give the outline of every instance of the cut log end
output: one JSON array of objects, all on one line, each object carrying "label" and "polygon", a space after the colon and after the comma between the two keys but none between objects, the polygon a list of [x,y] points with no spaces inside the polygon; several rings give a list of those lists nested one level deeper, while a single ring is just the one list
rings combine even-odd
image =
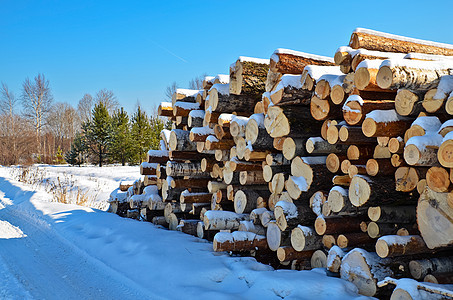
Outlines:
[{"label": "cut log end", "polygon": [[393,73],[391,68],[387,66],[384,66],[380,68],[377,74],[376,79],[378,86],[383,89],[390,89],[391,86],[393,82]]}]

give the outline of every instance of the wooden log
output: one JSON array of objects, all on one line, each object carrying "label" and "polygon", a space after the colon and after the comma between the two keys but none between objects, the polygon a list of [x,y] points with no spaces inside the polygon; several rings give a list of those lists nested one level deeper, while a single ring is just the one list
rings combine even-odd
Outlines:
[{"label": "wooden log", "polygon": [[414,52],[417,53],[421,53],[441,55],[453,55],[453,51],[451,45],[416,39],[390,34],[380,32],[366,29],[358,28],[353,32],[349,43],[350,47],[357,49],[361,48],[385,52],[408,53]]},{"label": "wooden log", "polygon": [[410,126],[409,120],[407,118],[401,117],[397,114],[395,110],[377,110],[368,114],[362,124],[362,130],[366,137],[376,137],[381,136],[392,137],[403,136],[404,133]]},{"label": "wooden log", "polygon": [[388,60],[382,63],[376,78],[380,88],[385,89],[399,89],[404,88],[414,90],[428,90],[437,87],[441,76],[446,75],[453,75],[452,64],[439,62],[406,60],[400,60],[396,61]]},{"label": "wooden log", "polygon": [[178,101],[176,101],[173,107],[173,116],[178,117],[188,117],[190,112],[191,111],[200,109],[200,104],[198,103],[193,103]]},{"label": "wooden log", "polygon": [[421,111],[423,102],[423,93],[417,92],[407,89],[399,89],[397,94],[395,98],[395,108],[398,113],[403,116],[409,116],[418,114]]},{"label": "wooden log", "polygon": [[206,178],[189,178],[183,179],[170,177],[170,182],[168,182],[168,185],[172,188],[185,188],[183,189],[192,188],[206,188],[206,187],[210,181],[210,179]]},{"label": "wooden log", "polygon": [[391,299],[402,299],[406,300],[425,299],[431,299],[436,300],[453,298],[453,292],[448,289],[445,289],[445,286],[441,286],[437,287],[432,284],[428,285],[424,283],[420,282],[416,282],[412,280],[402,279],[398,280],[388,277],[378,283],[378,286],[381,287],[385,286],[390,283],[396,286],[391,295]]},{"label": "wooden log", "polygon": [[433,249],[439,247],[445,247],[453,245],[453,223],[452,219],[453,213],[453,202],[451,193],[437,193],[426,187],[425,192],[421,194],[417,207],[417,222],[421,235],[429,249]]},{"label": "wooden log", "polygon": [[[352,161],[357,161],[361,160],[362,161],[366,159],[372,158],[375,149],[376,148],[371,145],[363,145],[359,147],[355,145],[351,145],[348,147],[347,154],[347,158]],[[362,162],[358,162],[356,163],[360,163]]]},{"label": "wooden log", "polygon": [[240,224],[240,221],[249,220],[249,214],[237,214],[233,212],[227,211],[216,211],[208,210],[204,215],[203,222],[206,230],[212,230],[210,229],[219,230],[237,230]]},{"label": "wooden log", "polygon": [[267,224],[266,238],[267,236],[267,242],[270,250],[275,251],[277,251],[279,247],[285,246],[289,246],[290,244],[290,231],[281,231],[280,229],[274,221],[272,221]]},{"label": "wooden log", "polygon": [[372,238],[378,238],[382,236],[391,235],[399,235],[406,236],[410,234],[418,234],[419,232],[413,226],[413,224],[405,224],[387,223],[383,223],[369,222],[367,226],[367,231],[368,235]]},{"label": "wooden log", "polygon": [[300,156],[306,156],[307,154],[306,147],[305,147],[307,139],[303,138],[294,138],[288,137],[284,139],[282,152],[285,159],[290,160],[299,155]]},{"label": "wooden log", "polygon": [[362,295],[368,296],[372,296],[376,295],[378,291],[377,282],[388,276],[392,276],[394,273],[389,266],[389,259],[383,259],[373,252],[368,252],[360,248],[356,248],[347,253],[342,260],[340,270],[340,275],[342,279],[350,281],[358,288],[358,292]]},{"label": "wooden log", "polygon": [[276,221],[277,226],[283,231],[291,228],[298,224],[303,225],[307,225],[312,224],[316,217],[312,210],[306,205],[296,205],[292,203],[285,201],[278,201],[274,208],[274,214]]},{"label": "wooden log", "polygon": [[189,131],[179,129],[175,129],[170,132],[169,146],[172,151],[195,151],[197,150],[196,145],[196,143],[192,142],[189,137],[190,133]]},{"label": "wooden log", "polygon": [[386,176],[390,175],[395,174],[395,172],[396,168],[392,166],[391,162],[387,159],[369,159],[366,164],[366,173],[371,176]]},{"label": "wooden log", "polygon": [[354,217],[348,216],[334,216],[325,218],[321,216],[316,219],[314,227],[318,235],[331,234],[342,232],[342,233],[355,232],[360,231],[360,223],[365,219],[361,216]]},{"label": "wooden log", "polygon": [[170,160],[173,161],[177,161],[196,160],[200,160],[204,158],[208,158],[212,157],[212,154],[208,153],[199,153],[192,151],[169,151],[168,155]]},{"label": "wooden log", "polygon": [[171,102],[161,102],[158,107],[158,115],[162,117],[172,117],[173,115],[173,107]]},{"label": "wooden log", "polygon": [[325,120],[322,125],[321,128],[321,137],[326,140],[328,140],[328,136],[327,134],[328,128],[330,128],[332,126],[338,125],[339,121],[333,120]]},{"label": "wooden log", "polygon": [[257,249],[266,249],[267,247],[266,237],[261,235],[257,235],[253,233],[241,231],[236,231],[232,233],[226,232],[220,232],[215,235],[213,241],[213,249],[215,252],[232,251],[249,251]]},{"label": "wooden log", "polygon": [[199,220],[187,220],[181,219],[177,227],[177,230],[190,235],[196,236],[197,232],[197,227]]},{"label": "wooden log", "polygon": [[244,231],[253,233],[259,235],[265,235],[266,231],[264,227],[262,225],[258,224],[256,224],[252,221],[241,221],[239,226],[238,231]]},{"label": "wooden log", "polygon": [[395,138],[391,138],[388,143],[388,148],[391,153],[394,153],[401,154],[404,152],[404,148],[405,144],[403,139],[401,137],[397,137]]},{"label": "wooden log", "polygon": [[414,136],[408,140],[404,149],[404,158],[407,164],[414,166],[432,166],[438,163],[438,159],[437,150],[441,144],[442,138],[438,133],[434,133],[429,135],[421,136]]},{"label": "wooden log", "polygon": [[395,106],[395,100],[369,100],[363,99],[357,95],[352,95],[348,97],[348,98],[342,108],[344,120],[350,125],[356,125],[362,123],[365,118],[367,114],[376,109],[383,110],[393,109]]},{"label": "wooden log", "polygon": [[187,123],[189,127],[201,127],[203,126],[203,122],[205,115],[205,111],[203,110],[193,110],[189,112]]},{"label": "wooden log", "polygon": [[207,203],[211,202],[212,197],[213,193],[193,193],[189,192],[187,189],[181,193],[180,198],[180,203],[186,203],[184,204],[195,203]]},{"label": "wooden log", "polygon": [[337,175],[332,178],[332,182],[334,185],[345,186],[349,186],[351,181],[351,177],[350,179],[349,175]]},{"label": "wooden log", "polygon": [[449,273],[453,272],[453,257],[436,257],[418,260],[414,260],[410,261],[409,265],[409,269],[411,274],[413,278],[419,280],[423,279],[426,275],[431,274],[435,275],[445,273]]},{"label": "wooden log", "polygon": [[314,119],[318,121],[322,121],[328,119],[335,119],[340,118],[342,114],[341,110],[330,101],[328,100],[318,98],[316,95],[313,95],[310,102],[310,111],[311,115]]},{"label": "wooden log", "polygon": [[372,179],[366,176],[358,175],[352,178],[349,190],[349,200],[354,206],[359,207],[364,205],[369,206],[383,205],[387,203],[396,203],[394,202],[410,203],[414,201],[413,196],[400,192],[394,190],[392,178],[382,177],[377,180]]},{"label": "wooden log", "polygon": [[230,123],[230,134],[234,137],[245,137],[246,130],[246,126],[248,122],[248,117],[244,117],[236,116],[237,117],[233,117],[232,121]]},{"label": "wooden log", "polygon": [[452,284],[453,282],[453,273],[451,272],[447,273],[441,273],[436,275],[430,274],[426,275],[423,279],[423,282],[428,282],[438,284]]},{"label": "wooden log", "polygon": [[[447,133],[441,142],[437,155],[438,162],[444,167],[448,168],[452,168],[453,166],[453,154],[452,156],[453,142],[452,135]],[[434,143],[434,146],[439,144],[438,143]],[[430,149],[429,153],[432,153],[431,149]]]},{"label": "wooden log", "polygon": [[293,229],[292,228],[291,235],[291,244],[293,248],[297,251],[301,251],[316,250],[322,248],[322,237],[317,235],[314,229],[315,228],[299,225]]},{"label": "wooden log", "polygon": [[264,184],[266,183],[263,177],[263,172],[261,171],[241,171],[239,175],[239,181],[241,185],[251,185]]},{"label": "wooden log", "polygon": [[376,59],[374,60],[365,60],[359,64],[355,72],[354,79],[354,84],[357,89],[367,91],[375,91],[379,92],[388,90],[382,88],[378,86],[377,81],[377,75],[381,64],[383,60]]},{"label": "wooden log", "polygon": [[426,180],[428,187],[432,190],[436,192],[447,192],[451,191],[451,187],[450,176],[449,171],[442,167],[432,167],[430,168],[429,168],[426,174]]},{"label": "wooden log", "polygon": [[405,255],[409,255],[425,253],[429,253],[431,252],[427,247],[421,236],[415,235],[404,236],[392,235],[388,235],[378,239],[376,243],[376,253],[382,258],[398,256]]},{"label": "wooden log", "polygon": [[359,247],[366,248],[375,243],[375,239],[371,238],[367,233],[359,232],[355,232],[357,233],[348,233],[340,234],[337,239],[337,246],[343,249],[346,248]]},{"label": "wooden log", "polygon": [[289,176],[289,174],[284,172],[280,173],[278,173],[273,176],[271,183],[272,192],[277,194],[281,194],[283,191],[285,187],[285,184]]},{"label": "wooden log", "polygon": [[196,101],[196,95],[200,92],[199,90],[185,89],[180,89],[178,88],[172,96],[172,105],[174,106],[176,102],[176,101],[189,102],[195,103]]},{"label": "wooden log", "polygon": [[270,59],[270,70],[275,73],[286,74],[302,74],[302,73],[306,65],[319,65],[326,66],[330,65],[333,66],[334,62],[332,58],[322,56],[314,55],[296,51],[284,49],[277,49],[272,55]]},{"label": "wooden log", "polygon": [[229,150],[232,146],[236,145],[235,144],[234,140],[229,140],[225,139],[219,140],[213,135],[209,135],[206,139],[205,144],[205,149],[208,150]]},{"label": "wooden log", "polygon": [[394,223],[396,220],[400,223],[404,223],[413,224],[416,219],[416,210],[414,206],[378,206],[374,207],[368,207],[368,216],[372,222],[387,223]]},{"label": "wooden log", "polygon": [[261,95],[265,90],[266,77],[269,70],[269,60],[265,59],[260,59],[241,56],[230,67],[229,93],[236,95],[247,95],[250,97],[261,97]]},{"label": "wooden log", "polygon": [[284,157],[282,153],[269,153],[266,157],[266,164],[270,166],[279,165],[290,165],[291,163],[290,161],[285,158]]},{"label": "wooden log", "polygon": [[301,83],[301,75],[296,75],[284,74],[280,79],[274,89],[270,93],[270,98],[271,102],[275,105],[292,105],[296,104],[301,105],[307,105],[309,104],[312,93],[307,90],[302,88]]},{"label": "wooden log", "polygon": [[[327,141],[322,138],[323,137],[312,137],[306,140],[306,149],[308,153],[314,155],[318,154],[319,155],[323,155],[333,153],[339,153],[337,154],[345,153],[347,149],[347,145],[335,144],[331,144]],[[297,154],[295,155],[303,156],[303,154]],[[295,156],[289,158],[285,156],[286,158],[291,159]]]},{"label": "wooden log", "polygon": [[202,171],[201,168],[201,164],[200,162],[192,163],[185,163],[170,161],[168,161],[166,165],[166,172],[167,176],[203,176],[207,177],[208,173]]},{"label": "wooden log", "polygon": [[190,130],[189,135],[189,140],[192,142],[205,142],[206,138],[210,135],[212,135],[214,134],[214,130],[206,126],[207,127],[195,127]]},{"label": "wooden log", "polygon": [[[212,110],[216,112],[228,113],[237,112],[244,112],[253,111],[255,104],[260,100],[256,97],[251,97],[247,95],[240,95],[228,94],[227,91],[223,94],[217,89],[215,84],[211,89],[209,93],[210,102],[212,107]],[[227,84],[225,88],[228,88],[229,84]]]},{"label": "wooden log", "polygon": [[279,173],[285,173],[289,174],[290,170],[290,165],[278,165],[274,166],[266,165],[262,168],[263,170],[263,177],[266,182],[271,182],[275,175]]},{"label": "wooden log", "polygon": [[268,112],[265,118],[264,123],[266,129],[270,136],[274,138],[292,135],[295,137],[309,137],[314,136],[319,132],[321,125],[314,122],[306,123],[308,122],[300,122],[300,120],[310,120],[311,116],[309,108],[301,106],[296,106],[288,107],[284,109],[277,106],[269,107]]},{"label": "wooden log", "polygon": [[266,203],[269,197],[270,193],[265,191],[256,191],[247,189],[243,189],[237,191],[234,196],[234,208],[235,212],[240,214],[245,213],[249,213],[253,210],[258,207],[259,202],[265,199]]},{"label": "wooden log", "polygon": [[331,210],[336,213],[347,212],[353,211],[353,208],[348,198],[348,190],[343,188],[339,186],[334,186],[330,191],[328,196],[327,201]]},{"label": "wooden log", "polygon": [[341,126],[338,132],[338,136],[341,142],[348,145],[360,145],[373,144],[377,143],[375,138],[367,137],[363,134],[362,128],[359,126],[350,126],[345,125]]},{"label": "wooden log", "polygon": [[327,257],[327,264],[326,268],[331,272],[335,273],[339,273],[341,265],[341,262],[342,258],[347,254],[342,249],[337,246],[332,246],[329,250]]},{"label": "wooden log", "polygon": [[406,165],[405,164],[405,162],[403,158],[400,154],[393,154],[391,157],[391,162],[394,167],[398,167]]},{"label": "wooden log", "polygon": [[282,246],[284,247],[279,247],[277,250],[277,256],[280,262],[286,262],[296,260],[306,260],[311,258],[314,252],[309,250],[305,251],[297,251],[290,246]]},{"label": "wooden log", "polygon": [[334,153],[332,153],[328,155],[326,159],[326,168],[332,173],[336,173],[340,171],[341,162],[345,159],[346,159],[346,156],[342,155],[338,155]]},{"label": "wooden log", "polygon": [[311,267],[314,268],[326,268],[327,264],[327,256],[324,250],[316,250],[313,254],[311,258]]}]

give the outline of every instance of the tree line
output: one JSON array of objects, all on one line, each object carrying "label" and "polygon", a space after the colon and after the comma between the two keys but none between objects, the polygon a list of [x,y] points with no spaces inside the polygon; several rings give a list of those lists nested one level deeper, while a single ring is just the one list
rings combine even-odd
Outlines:
[{"label": "tree line", "polygon": [[138,105],[131,118],[120,104],[112,91],[105,89],[98,91],[94,97],[87,93],[79,101],[76,109],[66,102],[54,102],[49,80],[41,73],[32,79],[26,78],[23,82],[19,97],[3,82],[0,87],[0,164],[5,165],[39,163],[69,163],[75,165],[86,163],[95,163],[101,166],[106,163],[136,164],[142,162],[146,157],[146,152],[150,149],[159,149],[160,131],[169,124],[157,116],[156,111],[149,115]]}]

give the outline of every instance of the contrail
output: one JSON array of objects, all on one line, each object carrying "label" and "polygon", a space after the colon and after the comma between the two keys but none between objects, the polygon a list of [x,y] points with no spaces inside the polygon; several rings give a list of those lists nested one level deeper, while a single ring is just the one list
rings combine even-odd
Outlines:
[{"label": "contrail", "polygon": [[177,58],[186,63],[188,63],[188,61],[187,61],[181,57],[177,55],[168,49],[155,42],[151,40],[151,42],[160,48]]}]

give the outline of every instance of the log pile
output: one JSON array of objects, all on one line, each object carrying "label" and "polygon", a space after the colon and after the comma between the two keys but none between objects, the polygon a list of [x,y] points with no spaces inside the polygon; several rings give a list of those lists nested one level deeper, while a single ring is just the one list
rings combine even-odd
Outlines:
[{"label": "log pile", "polygon": [[[352,34],[349,46],[339,47],[333,58],[278,48],[268,60],[240,56],[230,67],[228,76],[206,77],[202,90],[177,90],[171,103],[160,103],[159,114],[172,120],[172,131],[163,130],[160,150],[150,150],[147,162],[143,163],[140,170],[145,179],[130,185],[124,197],[114,191],[112,199],[111,211],[125,214],[119,203],[129,203],[129,216],[138,208],[140,217],[160,225],[213,241],[214,250],[254,256],[259,260],[278,268],[309,269],[317,267],[326,268],[328,274],[354,282],[361,294],[368,296],[387,296],[391,291],[381,281],[388,277],[453,284],[453,132],[453,122],[449,119],[453,111],[453,46],[392,35],[359,28]],[[438,288],[422,292],[436,294]]]}]

